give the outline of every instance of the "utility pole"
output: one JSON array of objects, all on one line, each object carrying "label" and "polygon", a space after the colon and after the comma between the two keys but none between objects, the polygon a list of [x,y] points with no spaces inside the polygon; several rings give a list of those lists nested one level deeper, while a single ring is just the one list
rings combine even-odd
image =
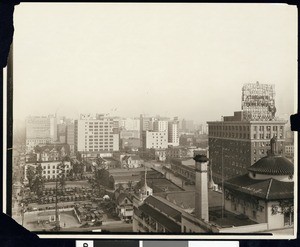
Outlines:
[{"label": "utility pole", "polygon": [[58,184],[58,177],[56,174],[56,185],[55,189],[56,187],[55,192],[55,230],[57,230],[57,232],[60,228],[59,216],[58,207],[58,200],[57,196]]}]

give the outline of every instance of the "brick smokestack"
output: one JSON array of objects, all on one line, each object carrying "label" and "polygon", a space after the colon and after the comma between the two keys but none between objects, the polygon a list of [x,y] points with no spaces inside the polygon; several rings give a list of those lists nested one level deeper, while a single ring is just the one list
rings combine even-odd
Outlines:
[{"label": "brick smokestack", "polygon": [[195,162],[196,178],[195,189],[196,187],[195,200],[195,214],[198,219],[203,220],[207,222],[209,221],[208,200],[208,158],[204,155],[196,155],[194,158]]}]

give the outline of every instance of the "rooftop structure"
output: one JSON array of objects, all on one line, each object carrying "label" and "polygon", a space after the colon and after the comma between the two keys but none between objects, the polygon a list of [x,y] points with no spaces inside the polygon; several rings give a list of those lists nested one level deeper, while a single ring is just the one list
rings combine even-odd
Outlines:
[{"label": "rooftop structure", "polygon": [[259,82],[255,83],[249,83],[244,85],[242,89],[242,106],[243,118],[248,121],[267,121],[274,120],[276,111],[275,102],[275,86],[268,84],[261,84]]},{"label": "rooftop structure", "polygon": [[294,220],[294,181],[293,177],[294,173],[294,165],[288,160],[276,153],[276,138],[272,138],[271,143],[271,149],[268,156],[264,157],[248,168],[248,173],[228,180],[224,182],[225,192],[225,209],[236,214],[242,214],[259,223],[266,223],[269,230],[271,229],[288,228],[293,226]]}]

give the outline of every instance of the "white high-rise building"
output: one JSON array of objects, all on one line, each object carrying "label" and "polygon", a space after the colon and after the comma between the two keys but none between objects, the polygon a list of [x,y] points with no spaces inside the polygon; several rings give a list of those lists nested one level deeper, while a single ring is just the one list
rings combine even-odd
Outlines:
[{"label": "white high-rise building", "polygon": [[179,146],[179,142],[178,127],[178,121],[173,121],[168,123],[168,141],[169,145],[175,146]]},{"label": "white high-rise building", "polygon": [[162,120],[156,120],[155,122],[154,120],[153,126],[153,130],[159,132],[168,132],[168,121]]},{"label": "white high-rise building", "polygon": [[66,143],[69,144],[70,148],[70,153],[73,154],[75,153],[75,145],[74,147],[75,141],[75,134],[74,123],[68,123],[66,129]]},{"label": "white high-rise building", "polygon": [[86,151],[90,152],[105,151],[119,151],[119,133],[114,132],[114,118],[106,116],[99,117],[93,118],[95,117],[85,115],[84,117],[79,119],[80,120],[75,120],[75,151]]}]

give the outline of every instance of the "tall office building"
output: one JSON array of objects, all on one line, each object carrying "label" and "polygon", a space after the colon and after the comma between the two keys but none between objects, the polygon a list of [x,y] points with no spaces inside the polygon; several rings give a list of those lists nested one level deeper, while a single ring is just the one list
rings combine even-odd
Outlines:
[{"label": "tall office building", "polygon": [[26,148],[27,152],[29,152],[33,150],[35,146],[40,144],[51,143],[57,141],[57,121],[55,116],[30,116],[26,118]]},{"label": "tall office building", "polygon": [[141,146],[145,145],[144,144],[144,142],[143,138],[145,137],[145,133],[143,132],[147,131],[151,131],[153,130],[153,126],[154,118],[150,117],[146,117],[142,114],[140,114],[140,138]]},{"label": "tall office building", "polygon": [[162,132],[150,131],[144,131],[143,134],[143,148],[146,149],[166,149],[168,146],[168,138],[167,133],[166,131]]},{"label": "tall office building", "polygon": [[178,127],[178,122],[175,117],[175,119],[172,121],[168,122],[168,141],[169,145],[175,146],[179,146],[179,142]]},{"label": "tall office building", "polygon": [[120,127],[121,127],[126,130],[131,131],[131,130],[136,131],[140,131],[140,119],[138,118],[125,118],[120,120]]},{"label": "tall office building", "polygon": [[[209,154],[211,164],[213,173],[213,178],[215,182],[220,183],[223,179],[227,179],[247,173],[247,168],[266,155],[270,145],[270,140],[273,136],[277,136],[279,153],[283,152],[285,135],[284,127],[287,122],[276,118],[274,113],[275,109],[274,99],[267,95],[269,94],[274,95],[274,87],[270,87],[271,91],[260,89],[269,87],[262,87],[257,83],[250,86],[249,84],[243,87],[242,107],[242,111],[234,113],[234,116],[225,117],[220,121],[214,121],[208,122]],[[251,88],[251,94],[247,93],[247,98],[245,98],[245,89]],[[255,85],[258,89],[255,90]]]},{"label": "tall office building", "polygon": [[75,130],[74,123],[68,123],[66,129],[66,142],[70,147],[70,151],[71,155],[75,154]]},{"label": "tall office building", "polygon": [[168,132],[168,121],[162,120],[155,120],[153,123],[153,130],[159,132]]},{"label": "tall office building", "polygon": [[119,151],[119,134],[114,128],[114,118],[104,115],[97,114],[96,119],[90,115],[81,115],[80,119],[75,121],[74,125],[75,131],[75,142],[74,140],[75,147],[75,151],[86,151],[90,152],[105,151]]},{"label": "tall office building", "polygon": [[195,129],[194,121],[193,120],[189,120],[183,119],[181,123],[181,130],[185,132],[193,132]]}]

